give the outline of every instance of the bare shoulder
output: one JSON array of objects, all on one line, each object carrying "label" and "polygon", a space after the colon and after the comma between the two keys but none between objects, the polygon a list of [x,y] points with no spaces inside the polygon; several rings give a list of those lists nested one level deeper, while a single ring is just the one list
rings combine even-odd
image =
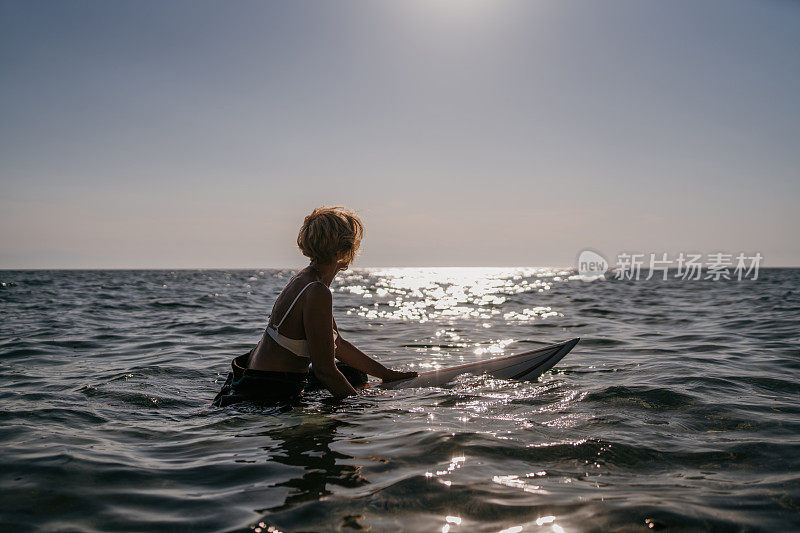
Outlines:
[{"label": "bare shoulder", "polygon": [[332,303],[332,294],[329,288],[322,283],[312,283],[307,290],[306,302],[314,306],[326,305],[330,306]]}]

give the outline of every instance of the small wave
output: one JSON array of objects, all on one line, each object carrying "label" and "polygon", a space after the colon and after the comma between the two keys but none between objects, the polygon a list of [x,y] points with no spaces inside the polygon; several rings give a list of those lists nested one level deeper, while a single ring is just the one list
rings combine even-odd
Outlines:
[{"label": "small wave", "polygon": [[58,347],[69,348],[75,350],[93,349],[100,348],[102,345],[96,341],[80,339],[59,339],[46,339],[39,341],[41,344]]},{"label": "small wave", "polygon": [[[800,394],[800,383],[793,380],[782,379],[777,377],[761,376],[733,376],[728,379],[734,379],[742,383],[753,385],[765,392],[770,394],[779,393],[793,394],[796,395]],[[800,396],[794,396],[795,401]]]},{"label": "small wave", "polygon": [[584,398],[584,402],[594,402],[618,406],[622,405],[640,407],[645,409],[666,410],[674,410],[697,404],[698,399],[691,395],[664,388],[654,388],[643,386],[619,386],[608,387],[599,391],[589,392]]},{"label": "small wave", "polygon": [[110,389],[105,387],[85,386],[78,391],[90,398],[101,398],[119,402],[133,406],[152,408],[167,408],[186,407],[192,405],[192,403],[180,398],[170,397],[163,394],[148,393],[144,392],[114,389]]},{"label": "small wave", "polygon": [[[23,421],[27,424],[36,423],[47,424],[62,424],[68,427],[73,426],[80,426],[86,424],[90,424],[94,425],[103,423],[107,421],[106,419],[93,413],[89,412],[82,408],[39,407],[7,412],[6,416],[17,421]],[[54,395],[47,393],[46,398],[52,400]]]},{"label": "small wave", "polygon": [[188,303],[184,301],[153,301],[148,304],[149,307],[160,309],[202,309],[206,307],[205,305]]},{"label": "small wave", "polygon": [[0,355],[4,358],[33,358],[37,356],[43,356],[52,354],[52,350],[47,350],[42,348],[32,347],[15,347],[13,348],[3,349]]},{"label": "small wave", "polygon": [[583,337],[581,340],[581,346],[621,346],[629,344],[628,341],[617,339],[604,338],[596,337]]}]

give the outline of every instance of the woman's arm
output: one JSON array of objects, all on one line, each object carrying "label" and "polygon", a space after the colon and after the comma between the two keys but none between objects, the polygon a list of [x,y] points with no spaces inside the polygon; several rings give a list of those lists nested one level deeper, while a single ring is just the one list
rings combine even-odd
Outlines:
[{"label": "woman's arm", "polygon": [[403,372],[392,370],[379,363],[364,353],[349,342],[339,337],[336,350],[336,358],[348,365],[385,381],[394,381],[402,379],[408,379],[417,376],[417,372]]},{"label": "woman's arm", "polygon": [[352,386],[336,367],[334,357],[335,348],[331,331],[332,317],[332,296],[329,289],[321,284],[315,283],[308,288],[303,310],[303,321],[310,353],[313,371],[326,388],[336,397],[340,398],[356,394],[356,390]]}]

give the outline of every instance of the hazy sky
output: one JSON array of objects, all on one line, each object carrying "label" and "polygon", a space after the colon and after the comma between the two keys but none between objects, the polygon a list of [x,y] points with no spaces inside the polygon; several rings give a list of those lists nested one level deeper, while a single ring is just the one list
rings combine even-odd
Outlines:
[{"label": "hazy sky", "polygon": [[648,252],[762,252],[767,266],[800,265],[800,3],[787,1],[504,1],[490,0],[213,2],[195,1],[0,1],[0,267],[259,267],[300,265],[304,262],[294,243],[303,216],[315,206],[343,204],[359,210],[366,225],[364,250],[356,266],[571,265],[582,248],[591,248],[612,256],[621,250]]}]

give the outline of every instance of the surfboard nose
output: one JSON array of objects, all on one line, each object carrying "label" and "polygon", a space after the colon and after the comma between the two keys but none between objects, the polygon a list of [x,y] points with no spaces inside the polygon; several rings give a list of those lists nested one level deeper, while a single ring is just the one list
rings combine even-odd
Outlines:
[{"label": "surfboard nose", "polygon": [[567,341],[565,343],[565,347],[567,347],[571,350],[574,346],[578,344],[578,342],[582,339],[578,338],[574,338]]}]

